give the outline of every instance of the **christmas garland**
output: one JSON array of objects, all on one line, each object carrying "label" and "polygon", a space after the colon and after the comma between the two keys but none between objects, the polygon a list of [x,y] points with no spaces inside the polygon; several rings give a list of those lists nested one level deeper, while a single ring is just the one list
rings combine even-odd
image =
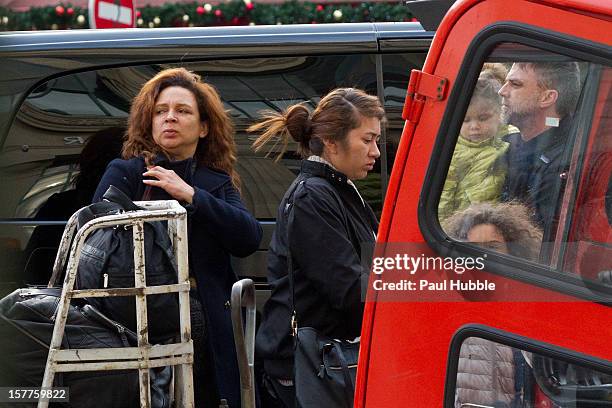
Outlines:
[{"label": "christmas garland", "polygon": [[[372,3],[353,3],[326,5],[317,3],[292,1],[276,4],[258,3],[252,0],[229,0],[231,1],[213,5],[209,3],[198,2],[177,4],[168,4],[156,7],[148,6],[136,10],[137,28],[244,25],[283,24],[306,24],[352,22],[385,22],[416,21],[402,2]],[[34,7],[26,12],[16,12],[4,7],[0,7],[0,31],[89,28],[86,8],[74,7],[69,3],[61,3],[54,7]]]}]

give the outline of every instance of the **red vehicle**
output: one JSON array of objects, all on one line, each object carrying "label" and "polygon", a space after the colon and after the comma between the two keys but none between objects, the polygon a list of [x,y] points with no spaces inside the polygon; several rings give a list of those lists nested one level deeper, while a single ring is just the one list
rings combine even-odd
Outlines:
[{"label": "red vehicle", "polygon": [[[469,277],[495,284],[498,289],[487,294],[469,295],[465,290],[420,294],[407,291],[387,299],[379,281],[377,288],[370,285],[364,318],[355,402],[355,407],[464,407],[503,406],[548,407],[612,406],[612,226],[612,116],[612,73],[611,64],[612,2],[595,0],[459,0],[450,9],[439,26],[422,71],[413,71],[403,114],[406,121],[384,205],[378,237],[378,243],[396,243],[404,248],[427,247],[423,255],[454,258],[470,256],[484,258],[484,270],[474,271]],[[555,187],[547,191],[554,210],[544,218],[544,241],[539,259],[528,259],[452,238],[445,231],[438,207],[449,169],[474,88],[485,63],[501,65],[512,72],[516,64],[535,64],[559,62],[580,66],[579,96],[568,118],[568,135],[562,147],[567,166],[555,173]],[[508,403],[459,400],[457,373],[463,357],[462,343],[473,337],[511,349],[527,370],[530,382],[513,378],[517,398]],[[392,258],[402,251],[391,245],[378,247],[382,255]],[[509,77],[502,85],[514,88],[526,85]],[[558,119],[546,117],[547,129],[559,126]],[[410,277],[427,276],[428,271],[418,267]],[[539,157],[545,164],[548,157]]]}]

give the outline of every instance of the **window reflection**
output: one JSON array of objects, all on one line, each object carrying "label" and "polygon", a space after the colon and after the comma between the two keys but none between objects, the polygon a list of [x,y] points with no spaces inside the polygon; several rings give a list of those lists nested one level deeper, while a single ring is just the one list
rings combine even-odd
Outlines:
[{"label": "window reflection", "polygon": [[73,116],[127,117],[127,110],[124,103],[111,92],[109,92],[93,72],[72,75],[56,79],[40,86],[26,99],[26,103],[42,111],[60,115]]},{"label": "window reflection", "polygon": [[525,366],[525,362],[519,350],[481,338],[471,337],[465,340],[461,346],[456,378],[455,403],[455,408],[474,407],[525,407],[530,406],[524,397],[526,389],[533,386],[531,377],[525,376],[523,372],[528,370]]},{"label": "window reflection", "polygon": [[[474,79],[461,123],[455,123],[456,141],[437,207],[438,218],[443,229],[451,238],[475,244],[492,251],[547,265],[560,272],[570,272],[592,281],[598,281],[602,272],[612,269],[612,227],[608,221],[606,196],[612,174],[608,116],[604,113],[609,110],[611,70],[607,67],[519,44],[503,43],[494,49]],[[474,238],[472,228],[490,229],[488,237]],[[531,252],[522,250],[523,246],[531,248]]]},{"label": "window reflection", "polygon": [[482,407],[503,408],[580,407],[608,406],[612,400],[612,375],[607,373],[539,354],[530,352],[478,337],[467,337],[461,345],[457,367],[454,408]]},{"label": "window reflection", "polygon": [[[23,105],[0,153],[3,159],[0,177],[16,193],[14,198],[2,201],[0,217],[32,218],[51,195],[70,187],[74,177],[62,173],[65,166],[73,166],[71,171],[78,172],[76,161],[83,145],[66,142],[66,138],[87,140],[93,132],[113,126],[123,126],[128,113],[131,99],[145,81],[170,64],[118,68],[80,73],[54,79],[40,86],[30,94]],[[251,58],[242,60],[206,61],[182,64],[201,75],[216,88],[235,122],[237,144],[239,156],[238,169],[244,181],[242,194],[248,208],[260,219],[275,219],[277,205],[298,170],[300,161],[291,148],[278,164],[260,154],[253,153],[250,147],[251,141],[243,131],[266,110],[280,111],[295,103],[305,103],[314,108],[322,95],[337,87],[357,86],[376,94],[375,59],[369,55],[329,55],[316,57]],[[380,174],[372,174],[364,183],[365,196],[379,212],[382,207]],[[404,79],[407,83],[408,71],[404,71]]]}]

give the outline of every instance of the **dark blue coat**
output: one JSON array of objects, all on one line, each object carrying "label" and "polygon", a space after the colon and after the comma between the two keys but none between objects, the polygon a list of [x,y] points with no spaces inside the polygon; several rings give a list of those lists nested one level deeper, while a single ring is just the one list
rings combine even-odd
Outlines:
[{"label": "dark blue coat", "polygon": [[[234,345],[230,310],[226,305],[230,298],[231,288],[237,277],[230,264],[230,255],[245,257],[257,250],[262,236],[262,229],[257,221],[247,210],[242,202],[238,191],[234,188],[228,175],[203,166],[196,167],[191,159],[178,162],[170,162],[159,160],[155,164],[172,169],[194,188],[195,192],[192,204],[187,205],[189,226],[189,259],[190,271],[196,278],[200,296],[208,318],[208,337],[214,360],[216,380],[220,397],[227,399],[230,407],[240,407],[240,389],[238,368]],[[134,158],[129,160],[116,159],[109,164],[94,196],[94,202],[99,201],[111,183],[136,201],[141,200],[145,189],[142,174],[146,171],[143,158]],[[159,188],[153,188],[151,200],[172,199],[165,191]]]}]

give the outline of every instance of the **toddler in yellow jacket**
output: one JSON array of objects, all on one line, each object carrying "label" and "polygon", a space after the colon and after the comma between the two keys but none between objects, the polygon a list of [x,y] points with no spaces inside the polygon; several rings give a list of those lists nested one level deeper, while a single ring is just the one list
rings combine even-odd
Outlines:
[{"label": "toddler in yellow jacket", "polygon": [[438,211],[440,220],[444,220],[457,211],[465,209],[472,203],[487,202],[498,202],[505,179],[507,167],[504,156],[508,148],[508,143],[502,140],[503,136],[518,129],[501,124],[501,98],[498,94],[501,84],[493,73],[485,69],[479,78],[462,125],[440,200]]}]

